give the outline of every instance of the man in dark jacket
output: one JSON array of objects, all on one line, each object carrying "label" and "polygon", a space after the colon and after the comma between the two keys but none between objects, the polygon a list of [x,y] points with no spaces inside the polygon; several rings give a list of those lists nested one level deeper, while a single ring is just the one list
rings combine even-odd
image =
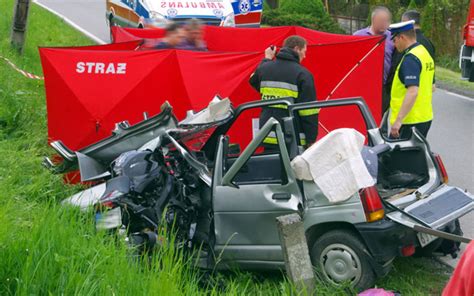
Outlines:
[{"label": "man in dark jacket", "polygon": [[[270,47],[265,50],[265,57],[254,73],[250,78],[250,83],[256,90],[260,92],[262,100],[272,100],[282,98],[290,98],[296,103],[316,101],[316,92],[312,74],[299,63],[306,57],[307,44],[305,39],[299,36],[294,35],[287,38],[284,42],[282,49],[276,55],[276,47]],[[299,111],[297,115],[298,119],[297,121],[300,140],[300,145],[306,147],[315,142],[317,135],[319,109],[307,109]],[[286,105],[282,104],[276,104],[262,109],[259,122],[260,128],[272,117],[281,122],[281,119],[288,116],[288,109]],[[270,150],[278,145],[275,133],[270,133],[264,140],[264,146]]]},{"label": "man in dark jacket", "polygon": [[[422,33],[420,25],[420,21],[421,17],[419,12],[415,10],[409,10],[402,14],[401,21],[404,22],[412,20],[415,21],[414,27],[416,34],[416,41],[425,47],[435,62],[435,49],[433,43]],[[387,83],[389,84],[391,88],[396,70],[401,61],[403,54],[395,50],[393,54],[392,61],[392,65],[389,74]],[[433,83],[433,90],[434,88],[434,81]],[[386,109],[382,111],[386,111]]]},{"label": "man in dark jacket", "polygon": [[412,20],[415,21],[414,27],[416,32],[417,42],[424,46],[428,51],[433,59],[434,61],[435,59],[435,49],[433,44],[429,39],[425,37],[421,30],[420,21],[420,14],[418,11],[414,10],[409,10],[404,13],[401,18],[401,21],[404,22]]}]

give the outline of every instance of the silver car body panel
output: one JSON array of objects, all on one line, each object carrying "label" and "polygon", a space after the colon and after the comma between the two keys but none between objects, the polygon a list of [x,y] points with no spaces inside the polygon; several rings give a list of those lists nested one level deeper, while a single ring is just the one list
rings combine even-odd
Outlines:
[{"label": "silver car body panel", "polygon": [[[262,128],[252,141],[235,161],[226,173],[222,176],[223,165],[224,137],[221,138],[216,159],[213,189],[213,204],[216,245],[217,252],[222,251],[222,256],[223,263],[229,260],[242,266],[241,264],[251,265],[255,268],[264,267],[259,263],[266,262],[283,262],[283,255],[281,249],[279,236],[276,223],[276,217],[290,213],[302,211],[303,199],[295,177],[291,169],[290,160],[284,142],[284,136],[279,122],[272,117]],[[252,156],[257,147],[261,145],[264,138],[275,128],[281,154],[281,158],[288,181],[284,184],[264,184],[236,185],[233,180],[239,171]],[[288,195],[282,199],[275,197],[282,193]]]},{"label": "silver car body panel", "polygon": [[209,104],[207,108],[204,109],[197,113],[190,111],[187,112],[187,117],[183,120],[179,122],[179,126],[187,126],[191,125],[193,126],[205,124],[208,124],[225,120],[232,116],[232,110],[230,101],[228,98],[222,99],[216,96]]},{"label": "silver car body panel", "polygon": [[354,224],[366,222],[366,216],[358,193],[354,194],[350,199],[341,203],[331,203],[324,195],[315,183],[311,181],[304,181],[303,183],[306,205],[303,219],[305,228],[307,230],[313,226],[318,224],[335,222],[340,223],[347,223]]},{"label": "silver car body panel", "polygon": [[[468,197],[472,199],[472,202],[451,212],[450,214],[443,217],[427,225],[433,229],[441,229],[442,227],[456,219],[457,219],[468,213],[474,209],[474,197],[472,194],[465,192],[458,188],[446,185],[444,185],[439,188],[431,195],[412,204],[404,209],[404,212],[409,212],[423,205],[428,204],[436,198],[448,192],[454,188],[462,192]],[[416,221],[403,213],[399,211],[393,211],[395,212],[388,213],[387,216],[394,221],[413,229],[415,225],[425,226]]]},{"label": "silver car body panel", "polygon": [[106,166],[103,165],[94,159],[86,155],[76,151],[77,160],[79,167],[80,174],[82,182],[92,181],[105,178],[111,176],[111,174],[108,170]]},{"label": "silver car body panel", "polygon": [[75,194],[70,197],[63,200],[62,203],[64,205],[78,206],[82,210],[86,210],[98,202],[100,198],[104,193],[106,189],[106,183],[101,183],[101,184],[91,187],[85,190],[79,192]]}]

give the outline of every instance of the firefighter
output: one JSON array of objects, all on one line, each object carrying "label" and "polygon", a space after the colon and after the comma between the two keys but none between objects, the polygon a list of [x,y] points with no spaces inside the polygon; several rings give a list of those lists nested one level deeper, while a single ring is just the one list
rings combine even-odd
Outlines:
[{"label": "firefighter", "polygon": [[[307,43],[305,39],[299,36],[294,35],[289,37],[285,40],[282,48],[277,55],[275,46],[268,47],[265,51],[265,57],[250,78],[250,83],[256,90],[260,92],[262,100],[272,100],[282,98],[290,98],[294,103],[311,102],[316,100],[316,92],[312,74],[299,63],[305,58],[307,47]],[[299,134],[300,145],[306,147],[315,142],[317,135],[319,109],[306,109],[299,111],[296,115],[298,119],[296,123]],[[283,104],[277,104],[262,108],[259,121],[260,129],[272,117],[281,122],[282,118],[289,116],[287,106]],[[264,140],[264,144],[265,150],[272,150],[277,149],[277,141],[275,132],[271,132]]]},{"label": "firefighter", "polygon": [[391,25],[389,29],[391,31],[395,46],[399,52],[403,53],[402,59],[396,70],[391,90],[390,115],[390,125],[391,123],[390,136],[393,138],[401,138],[405,139],[411,136],[412,127],[415,127],[426,138],[433,118],[432,99],[435,66],[433,59],[427,49],[416,41],[416,33],[414,29],[414,20]]}]

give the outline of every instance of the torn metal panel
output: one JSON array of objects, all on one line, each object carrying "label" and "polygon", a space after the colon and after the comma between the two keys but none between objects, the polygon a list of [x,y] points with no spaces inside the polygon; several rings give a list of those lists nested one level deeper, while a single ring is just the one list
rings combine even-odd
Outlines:
[{"label": "torn metal panel", "polygon": [[98,202],[100,198],[104,193],[106,189],[106,183],[100,184],[87,189],[75,194],[68,198],[62,201],[62,205],[68,205],[77,206],[84,210],[92,206]]}]

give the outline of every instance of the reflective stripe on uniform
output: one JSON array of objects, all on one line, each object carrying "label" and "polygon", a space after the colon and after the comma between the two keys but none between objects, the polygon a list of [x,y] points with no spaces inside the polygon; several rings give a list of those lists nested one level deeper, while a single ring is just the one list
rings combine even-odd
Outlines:
[{"label": "reflective stripe on uniform", "polygon": [[297,85],[292,84],[284,82],[274,81],[262,81],[260,85],[262,86],[260,87],[276,88],[290,90],[297,92],[298,92],[298,88]]},{"label": "reflective stripe on uniform", "polygon": [[264,145],[265,144],[269,144],[276,145],[278,144],[278,142],[277,138],[267,137],[263,140]]},{"label": "reflective stripe on uniform", "polygon": [[[283,98],[298,98],[298,89],[297,85],[285,82],[275,81],[262,81],[260,84],[260,91],[262,100],[269,100]],[[287,105],[283,104],[270,105],[271,108],[287,109]]]},{"label": "reflective stripe on uniform", "polygon": [[[273,131],[271,131],[263,141],[264,144],[268,144],[277,145],[278,143],[277,136],[276,138],[276,133]],[[304,133],[299,133],[300,141],[300,145],[306,145],[306,138]]]},{"label": "reflective stripe on uniform", "polygon": [[260,87],[260,91],[263,100],[272,99],[276,99],[286,97],[298,98],[298,92],[293,90],[277,88],[264,87]]},{"label": "reflective stripe on uniform", "polygon": [[311,109],[299,110],[298,113],[300,116],[309,116],[319,114],[320,110],[321,109],[315,108],[313,109]]},{"label": "reflective stripe on uniform", "polygon": [[273,131],[271,131],[264,140],[263,143],[267,144],[271,144],[276,145],[278,144],[278,139],[277,141],[276,133]]},{"label": "reflective stripe on uniform", "polygon": [[275,104],[277,105],[273,105],[267,106],[271,108],[286,109],[284,110],[288,109],[288,106],[284,104]]},{"label": "reflective stripe on uniform", "polygon": [[[298,94],[298,89],[297,85],[292,84],[284,82],[274,81],[262,81],[260,91],[262,100],[269,100],[283,98],[297,98],[299,93]],[[301,110],[298,112],[300,116],[308,116],[312,115],[319,114],[319,109],[307,109],[305,110]],[[275,108],[284,109],[288,109],[287,105],[283,104],[275,104],[268,107]]]}]

